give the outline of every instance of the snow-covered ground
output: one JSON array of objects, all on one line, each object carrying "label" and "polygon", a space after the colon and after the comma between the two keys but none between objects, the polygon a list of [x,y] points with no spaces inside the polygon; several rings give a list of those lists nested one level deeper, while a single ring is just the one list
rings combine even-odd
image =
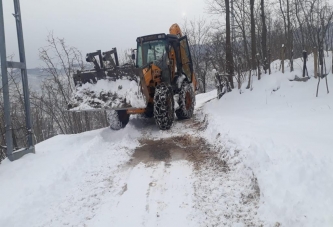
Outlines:
[{"label": "snow-covered ground", "polygon": [[[333,164],[332,118],[333,95],[326,93],[325,79],[320,83],[319,98],[314,97],[318,80],[312,78],[306,82],[292,82],[288,80],[296,75],[300,76],[302,63],[297,58],[294,72],[282,74],[278,69],[278,62],[272,62],[273,75],[264,75],[260,81],[253,77],[253,91],[242,88],[242,94],[236,89],[226,94],[219,100],[215,100],[216,91],[197,96],[196,113],[194,120],[176,121],[172,129],[168,131],[159,131],[153,119],[132,118],[126,128],[119,131],[112,131],[106,128],[75,135],[60,135],[36,145],[36,154],[30,154],[12,163],[5,159],[0,166],[0,226],[183,226],[333,226]],[[329,88],[333,93],[333,77],[330,73],[328,77]],[[308,66],[310,77],[314,73],[310,55]],[[332,61],[328,57],[326,62]],[[287,65],[286,72],[290,71]]]},{"label": "snow-covered ground", "polygon": [[[328,82],[331,93],[327,94],[325,80],[321,80],[318,97],[316,99],[316,89],[318,80],[313,78],[313,59],[310,55],[307,65],[311,79],[306,82],[292,82],[287,79],[301,76],[302,61],[299,59],[295,60],[295,71],[291,73],[288,65],[285,74],[278,72],[280,61],[272,62],[272,75],[264,75],[259,82],[255,76],[252,91],[242,88],[242,95],[236,90],[226,95],[220,100],[214,100],[205,105],[204,112],[209,114],[209,123],[208,128],[205,132],[207,139],[216,142],[212,135],[220,133],[222,138],[219,140],[231,149],[239,149],[239,160],[252,170],[258,181],[260,189],[260,205],[258,215],[270,226],[277,222],[284,226],[333,226],[333,139],[333,77],[331,73],[328,76]],[[327,65],[332,61],[332,57],[326,57]],[[327,72],[331,71],[331,67],[327,66]]]}]

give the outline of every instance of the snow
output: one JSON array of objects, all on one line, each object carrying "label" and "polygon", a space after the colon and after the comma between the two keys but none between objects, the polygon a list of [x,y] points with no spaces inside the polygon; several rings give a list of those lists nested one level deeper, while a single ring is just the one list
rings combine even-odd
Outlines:
[{"label": "snow", "polygon": [[178,105],[179,99],[179,94],[176,94],[173,96],[174,100],[174,110],[180,109],[179,108],[179,103]]},{"label": "snow", "polygon": [[[315,97],[317,82],[313,77],[313,57],[310,56],[307,65],[311,79],[307,82],[292,82],[287,80],[296,76],[302,77],[301,69],[303,62],[299,59],[294,60],[295,71],[290,73],[287,66],[284,74],[278,71],[279,61],[272,63],[273,75],[264,75],[259,82],[255,77],[252,91],[242,88],[244,93],[240,94],[236,90],[223,96],[220,100],[214,100],[205,105],[204,110],[209,116],[209,125],[205,133],[207,138],[212,140],[214,134],[220,133],[226,136],[220,141],[234,149],[241,150],[240,155],[241,159],[257,178],[260,189],[260,199],[259,216],[271,226],[278,222],[284,226],[333,226],[333,198],[330,194],[333,190],[333,173],[332,133],[333,123],[332,119],[333,98],[331,93],[327,95],[325,81],[321,81],[318,98]],[[329,74],[328,78],[329,88],[333,92],[333,76]],[[326,62],[331,62],[331,56],[326,58]],[[332,70],[328,67],[328,72]]]},{"label": "snow", "polygon": [[[313,78],[313,58],[310,54],[308,64],[310,79],[306,82],[289,81],[296,76],[301,77],[302,61],[297,58],[294,63],[295,71],[290,74],[287,60],[284,75],[279,70],[280,61],[272,62],[272,75],[262,75],[262,79],[253,78],[253,90],[245,89],[246,83],[242,88],[242,92],[236,89],[217,100],[217,91],[196,95],[195,120],[176,121],[169,131],[159,131],[153,119],[143,119],[139,117],[131,117],[130,122],[125,128],[118,131],[112,131],[108,128],[101,129],[74,135],[59,135],[36,145],[36,154],[29,154],[14,162],[4,160],[0,166],[1,191],[0,196],[0,226],[181,226],[333,226],[333,183],[332,122],[333,100],[332,93],[327,94],[325,80],[320,81],[319,97],[315,97],[318,80]],[[181,146],[180,150],[185,149],[188,153],[199,148],[202,161],[197,167],[195,162],[174,154],[169,161],[164,160],[158,161],[134,158],[135,151],[145,141],[160,141],[162,145],[166,140],[178,136],[183,143],[189,137],[188,147]],[[333,92],[333,77],[331,72],[328,76],[329,89]],[[325,61],[331,63],[331,55]]]},{"label": "snow", "polygon": [[[0,167],[1,190],[0,201],[0,226],[61,226],[70,223],[75,226],[83,226],[83,221],[90,218],[94,215],[94,210],[99,208],[101,201],[101,197],[109,196],[117,192],[117,187],[111,187],[113,183],[111,179],[117,166],[127,161],[128,150],[137,146],[136,135],[128,135],[133,127],[129,128],[118,133],[110,133],[110,129],[102,129],[76,135],[60,135],[36,145],[36,155],[30,153],[19,160],[11,163],[7,160],[3,161]],[[112,143],[113,139],[120,143]]]},{"label": "snow", "polygon": [[[145,108],[147,105],[147,101],[145,97],[142,93],[140,84],[133,80],[123,79],[118,79],[114,81],[106,79],[101,79],[103,80],[98,80],[96,84],[86,83],[81,86],[77,86],[75,91],[73,95],[72,102],[75,107],[71,109],[74,111],[92,110],[96,104],[99,109],[102,108],[110,109],[127,107],[129,106],[133,108]],[[104,96],[104,95],[109,97],[105,100],[99,97]]]},{"label": "snow", "polygon": [[212,91],[207,93],[203,93],[196,96],[196,104],[195,108],[197,109],[201,107],[206,103],[216,98],[217,96],[217,91],[215,90]]},{"label": "snow", "polygon": [[177,85],[178,89],[180,89],[182,85],[182,84],[186,77],[184,77],[186,76],[182,74],[178,79],[177,81]]},{"label": "snow", "polygon": [[[176,214],[178,226],[194,226],[188,222],[187,217],[190,210],[186,209],[192,206],[192,200],[184,202],[184,198],[187,198],[186,194],[193,194],[193,189],[186,178],[191,176],[192,170],[186,161],[179,161],[171,168],[166,169],[163,162],[152,168],[147,168],[141,163],[129,171],[125,177],[127,184],[127,191],[115,207],[107,207],[104,212],[94,219],[93,226],[107,226],[111,223],[115,226],[138,226],[138,222],[143,226],[171,226],[174,222],[174,218]],[[104,220],[106,215],[109,220]],[[137,185],[142,185],[142,187],[137,187]],[[149,196],[147,200],[147,193]],[[160,216],[160,218],[155,217]]]}]

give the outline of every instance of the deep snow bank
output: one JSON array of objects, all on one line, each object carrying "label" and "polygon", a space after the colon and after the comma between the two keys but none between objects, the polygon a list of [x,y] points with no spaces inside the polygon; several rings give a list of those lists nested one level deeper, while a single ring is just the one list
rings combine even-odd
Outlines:
[{"label": "deep snow bank", "polygon": [[[288,80],[296,75],[301,77],[302,60],[295,59],[295,71],[290,73],[287,65],[285,75],[278,71],[280,61],[272,62],[272,75],[264,75],[260,81],[253,77],[253,91],[242,88],[242,95],[236,89],[222,97],[222,100],[213,100],[204,106],[204,110],[209,116],[209,125],[205,133],[207,138],[214,141],[218,134],[222,135],[220,142],[229,148],[231,153],[241,149],[240,156],[242,160],[258,179],[261,195],[259,214],[264,221],[273,225],[278,222],[285,226],[333,226],[333,198],[332,194],[333,188],[333,107],[333,74],[328,74],[328,82],[331,93],[327,95],[325,80],[321,81],[318,98],[315,97],[317,82],[313,77],[313,57],[309,56],[308,68],[311,79],[307,82],[292,82]],[[330,56],[325,62],[332,62]],[[326,69],[331,72],[330,67]]]},{"label": "deep snow bank", "polygon": [[[118,166],[128,161],[131,155],[130,151],[140,144],[135,140],[140,134],[130,125],[125,129],[117,132],[113,132],[107,128],[74,135],[59,135],[36,145],[36,154],[29,154],[14,162],[4,160],[0,167],[0,180],[1,184],[0,203],[0,226],[61,226],[66,225],[83,226],[86,221],[92,219],[96,212],[104,203],[103,198],[112,198],[122,190],[122,186],[112,181]],[[108,202],[112,204],[112,200]]]}]

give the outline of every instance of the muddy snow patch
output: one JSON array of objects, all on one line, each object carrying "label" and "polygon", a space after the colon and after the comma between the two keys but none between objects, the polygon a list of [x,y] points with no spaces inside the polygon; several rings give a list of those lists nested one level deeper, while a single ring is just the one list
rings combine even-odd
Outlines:
[{"label": "muddy snow patch", "polygon": [[141,162],[145,163],[150,162],[154,162],[163,161],[170,162],[180,160],[185,160],[190,161],[192,165],[202,161],[205,157],[201,155],[202,150],[197,148],[203,148],[200,146],[205,144],[205,140],[199,137],[188,134],[181,136],[175,136],[166,138],[156,139],[157,140],[149,139],[143,139],[140,141],[141,145],[140,147],[136,148],[131,161]]},{"label": "muddy snow patch", "polygon": [[[239,226],[261,226],[263,223],[257,215],[258,206],[260,198],[260,190],[256,178],[253,174],[249,175],[249,171],[245,170],[245,166],[238,157],[239,151],[235,151],[231,154],[227,147],[217,146],[210,144],[204,139],[198,136],[186,134],[185,135],[159,139],[145,139],[141,140],[141,146],[137,148],[133,154],[130,164],[136,166],[142,166],[143,163],[146,168],[153,168],[162,164],[165,168],[171,168],[181,161],[192,167],[191,181],[187,182],[193,190],[193,194],[189,195],[193,203],[190,218],[201,226],[233,226],[239,224]],[[198,126],[202,127],[205,123],[204,119]],[[153,181],[152,185],[156,185]]]},{"label": "muddy snow patch", "polygon": [[193,163],[196,179],[194,182],[194,192],[195,210],[198,223],[202,226],[234,226],[238,224],[241,226],[261,226],[263,223],[257,215],[257,211],[259,207],[260,193],[260,189],[258,185],[256,177],[251,171],[247,170],[245,166],[238,157],[239,151],[230,152],[228,147],[225,146],[209,144],[205,139],[198,137],[196,138],[186,137],[178,137],[178,143],[183,145],[186,149],[187,159]]}]

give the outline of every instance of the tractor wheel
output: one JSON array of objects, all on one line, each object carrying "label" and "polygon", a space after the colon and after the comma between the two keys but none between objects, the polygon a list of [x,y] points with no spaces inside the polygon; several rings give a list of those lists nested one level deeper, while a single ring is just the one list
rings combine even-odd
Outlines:
[{"label": "tractor wheel", "polygon": [[129,115],[126,110],[110,110],[108,111],[107,112],[107,118],[109,122],[110,126],[111,129],[114,130],[120,130],[120,129],[125,127],[129,121]]},{"label": "tractor wheel", "polygon": [[179,102],[178,100],[179,105],[179,109],[176,110],[176,114],[179,120],[180,119],[188,119],[192,117],[193,115],[195,103],[195,94],[193,90],[192,84],[187,82],[188,81],[184,81],[181,87],[181,89],[179,95]]},{"label": "tractor wheel", "polygon": [[173,123],[174,119],[174,104],[173,93],[170,87],[169,88],[166,84],[162,83],[162,84],[158,85],[155,90],[154,101],[154,116],[156,124],[158,125],[161,130],[165,130],[170,129]]}]

